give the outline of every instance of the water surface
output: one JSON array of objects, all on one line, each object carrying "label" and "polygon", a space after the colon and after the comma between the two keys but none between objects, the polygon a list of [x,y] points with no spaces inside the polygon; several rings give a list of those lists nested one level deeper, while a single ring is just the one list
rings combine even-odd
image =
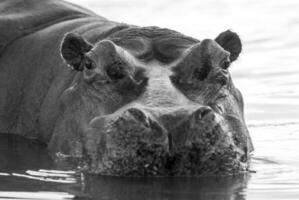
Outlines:
[{"label": "water surface", "polygon": [[298,60],[299,54],[299,1],[293,0],[286,0],[282,1],[274,0],[263,1],[257,0],[217,0],[203,1],[193,0],[177,1],[163,0],[87,0],[83,1],[73,0],[74,2],[89,8],[106,17],[113,20],[143,26],[148,26],[152,25],[170,28],[199,39],[208,38],[214,38],[221,32],[228,29],[238,32],[243,42],[243,52],[238,60],[231,67],[230,71],[236,86],[243,92],[245,103],[245,115],[255,148],[252,160],[252,171],[256,172],[236,177],[202,178],[134,178],[100,177],[88,176],[74,172],[72,162],[66,158],[52,159],[42,144],[24,139],[16,136],[0,135],[0,198],[31,199],[120,199],[166,199],[181,199],[250,200],[299,199],[299,66]]}]

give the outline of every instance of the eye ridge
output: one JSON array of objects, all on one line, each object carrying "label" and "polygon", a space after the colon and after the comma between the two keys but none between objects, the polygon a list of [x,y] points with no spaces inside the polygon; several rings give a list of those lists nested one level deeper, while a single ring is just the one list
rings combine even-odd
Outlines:
[{"label": "eye ridge", "polygon": [[226,98],[228,95],[226,94],[220,94],[216,97],[216,101],[222,100]]},{"label": "eye ridge", "polygon": [[224,112],[224,111],[223,107],[218,104],[215,104],[215,108],[217,109],[218,113],[223,114]]}]

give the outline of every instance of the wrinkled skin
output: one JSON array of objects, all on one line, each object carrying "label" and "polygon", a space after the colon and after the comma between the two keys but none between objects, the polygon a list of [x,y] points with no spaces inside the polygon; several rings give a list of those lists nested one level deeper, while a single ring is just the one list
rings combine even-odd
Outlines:
[{"label": "wrinkled skin", "polygon": [[[8,92],[14,80],[6,79],[13,73],[25,85],[29,85],[30,91],[20,86],[19,90],[28,94],[24,96],[15,94],[15,98],[23,103],[19,110],[24,110],[16,120],[14,110],[4,113],[0,118],[15,120],[14,124],[0,123],[1,130],[25,135],[29,137],[35,137],[47,143],[51,151],[82,158],[88,171],[94,173],[113,175],[189,175],[232,174],[244,172],[249,168],[249,154],[253,149],[244,119],[242,95],[233,83],[229,71],[230,66],[238,57],[242,48],[239,36],[231,31],[226,31],[217,36],[215,40],[207,39],[200,41],[183,35],[171,30],[154,27],[138,27],[114,23],[94,16],[90,19],[81,19],[52,26],[18,40],[4,52],[1,59],[3,68],[1,84],[6,81],[7,88],[1,85],[1,97],[12,98]],[[89,32],[87,23],[105,21]],[[23,80],[25,74],[36,81],[31,82]],[[7,102],[2,102],[0,109],[8,106]],[[24,73],[27,70],[36,70],[34,74]],[[18,102],[12,101],[11,103],[18,106]],[[114,27],[106,31],[108,25]],[[26,51],[20,51],[21,45]],[[39,91],[33,94],[32,89]],[[98,31],[105,29],[105,33]],[[18,69],[23,65],[22,70]]]}]

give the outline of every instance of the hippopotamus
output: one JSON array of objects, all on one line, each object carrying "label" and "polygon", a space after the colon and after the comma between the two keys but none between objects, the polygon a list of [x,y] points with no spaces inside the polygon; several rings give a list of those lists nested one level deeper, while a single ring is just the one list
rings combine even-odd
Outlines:
[{"label": "hippopotamus", "polygon": [[63,155],[79,159],[84,163],[82,168],[90,173],[105,175],[138,176],[189,176],[238,174],[248,171],[253,146],[244,119],[244,108],[242,95],[233,83],[229,70],[241,53],[242,45],[239,35],[231,30],[222,31],[215,39],[199,40],[167,28],[151,27],[143,27],[111,21],[81,7],[60,0],[2,0],[0,4],[0,131],[4,133],[11,133],[38,140],[46,144],[52,155]]}]

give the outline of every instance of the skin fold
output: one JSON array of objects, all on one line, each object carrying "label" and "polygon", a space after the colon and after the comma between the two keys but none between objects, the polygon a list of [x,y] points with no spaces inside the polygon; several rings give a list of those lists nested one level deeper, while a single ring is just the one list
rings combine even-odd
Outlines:
[{"label": "skin fold", "polygon": [[[88,172],[109,175],[156,176],[209,175],[223,175],[241,173],[248,171],[250,158],[249,153],[254,149],[244,119],[244,107],[241,93],[234,85],[228,69],[238,57],[242,49],[241,40],[237,34],[229,30],[222,32],[214,39],[197,40],[172,30],[156,27],[141,27],[109,21],[87,10],[65,2],[52,0],[38,1],[34,0],[26,1],[14,0],[1,2],[6,11],[3,15],[7,21],[1,26],[12,34],[4,34],[0,41],[2,48],[0,67],[0,131],[18,134],[43,141],[51,152],[64,154],[82,159]],[[13,17],[28,13],[32,5],[45,10],[44,14],[32,11],[29,17]],[[24,24],[25,30],[8,24]],[[19,6],[18,15],[11,7]],[[39,20],[33,15],[42,16]]]}]

